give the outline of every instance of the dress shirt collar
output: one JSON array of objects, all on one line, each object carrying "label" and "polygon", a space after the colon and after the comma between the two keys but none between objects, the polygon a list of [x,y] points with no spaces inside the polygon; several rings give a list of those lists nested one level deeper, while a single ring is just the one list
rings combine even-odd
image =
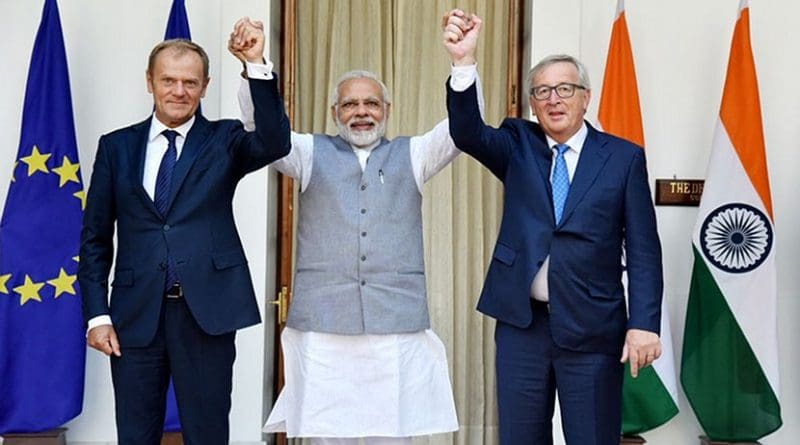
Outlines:
[{"label": "dress shirt collar", "polygon": [[177,132],[179,135],[185,139],[193,125],[196,119],[194,115],[186,123],[174,128],[170,128],[159,120],[154,113],[152,117],[150,130],[148,138],[148,142],[152,142],[165,130],[169,129]]},{"label": "dress shirt collar", "polygon": [[[585,122],[583,122],[579,130],[564,143],[569,146],[571,150],[574,150],[578,154],[580,154],[588,134],[588,130],[587,126]],[[547,142],[549,148],[554,149],[559,143],[557,142],[548,135],[546,135]]]}]

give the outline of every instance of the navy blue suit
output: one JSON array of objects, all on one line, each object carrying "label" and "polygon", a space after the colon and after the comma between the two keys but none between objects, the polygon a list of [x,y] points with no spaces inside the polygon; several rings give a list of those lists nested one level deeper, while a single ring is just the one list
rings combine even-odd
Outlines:
[{"label": "navy blue suit", "polygon": [[[120,443],[147,443],[160,436],[167,380],[173,375],[185,436],[193,434],[199,443],[227,443],[227,416],[230,405],[231,371],[235,353],[233,342],[235,330],[261,322],[245,254],[234,222],[232,200],[237,184],[246,174],[288,154],[290,147],[290,127],[277,90],[277,80],[250,80],[255,111],[256,132],[246,132],[238,120],[209,121],[197,113],[173,173],[167,214],[161,215],[142,185],[146,148],[151,118],[100,138],[86,204],[81,240],[79,277],[85,320],[108,313],[121,342],[122,358],[111,357]],[[165,278],[168,254],[176,266],[185,298],[166,304],[164,297]],[[108,279],[114,257],[115,226],[117,246],[110,303],[108,297]],[[142,372],[141,364],[160,354],[166,357]]]},{"label": "navy blue suit", "polygon": [[[498,129],[486,126],[480,117],[474,85],[460,94],[448,88],[448,106],[451,134],[457,146],[483,164],[505,185],[503,221],[477,309],[497,319],[498,389],[502,443],[551,444],[552,393],[557,385],[568,443],[592,444],[619,443],[622,366],[618,364],[627,330],[634,328],[658,333],[663,285],[660,248],[643,150],[634,144],[598,131],[587,124],[588,132],[570,187],[561,222],[555,224],[550,181],[552,154],[540,125],[521,119],[506,119]],[[549,307],[531,304],[531,282],[549,254]],[[552,358],[554,370],[539,370],[541,378],[527,376],[526,366]],[[623,244],[625,250],[628,278],[628,310],[621,281]],[[592,384],[573,376],[591,368]],[[535,404],[520,393],[544,394]],[[540,410],[532,424],[523,425],[531,411]],[[609,406],[585,406],[601,401]],[[594,422],[584,416],[599,416]]]}]

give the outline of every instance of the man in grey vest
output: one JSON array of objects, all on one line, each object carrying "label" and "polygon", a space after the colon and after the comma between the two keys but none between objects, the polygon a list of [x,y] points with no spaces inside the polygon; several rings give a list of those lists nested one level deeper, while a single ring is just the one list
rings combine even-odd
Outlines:
[{"label": "man in grey vest", "polygon": [[[292,152],[272,165],[300,182],[295,288],[286,329],[282,333],[286,383],[265,425],[266,432],[286,432],[289,437],[311,437],[314,443],[356,444],[361,437],[368,444],[410,444],[413,436],[453,431],[458,428],[444,346],[430,327],[424,270],[421,206],[423,184],[457,156],[446,119],[424,135],[386,140],[384,135],[392,104],[386,87],[372,72],[350,71],[340,78],[333,93],[331,115],[340,133],[336,136],[292,133]],[[239,58],[263,44],[263,32],[251,27],[234,31],[229,48]],[[239,99],[247,128],[254,114],[246,83],[242,86]]]}]

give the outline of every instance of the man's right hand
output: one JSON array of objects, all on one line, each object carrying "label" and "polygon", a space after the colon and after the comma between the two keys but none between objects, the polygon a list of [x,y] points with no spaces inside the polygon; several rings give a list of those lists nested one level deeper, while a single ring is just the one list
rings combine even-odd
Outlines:
[{"label": "man's right hand", "polygon": [[112,353],[118,357],[122,355],[120,349],[118,338],[115,330],[112,325],[102,325],[92,328],[87,335],[87,343],[93,348],[110,356]]},{"label": "man's right hand", "polygon": [[477,41],[480,32],[482,21],[479,17],[473,14],[469,14],[459,9],[454,9],[447,13],[442,19],[443,43],[451,58],[452,63],[456,66],[463,65],[473,65],[476,63]]}]

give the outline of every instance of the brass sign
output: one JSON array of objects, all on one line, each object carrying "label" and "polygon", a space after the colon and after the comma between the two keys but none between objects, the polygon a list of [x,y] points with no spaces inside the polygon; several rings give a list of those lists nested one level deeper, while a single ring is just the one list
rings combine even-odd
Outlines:
[{"label": "brass sign", "polygon": [[700,200],[703,190],[704,184],[704,180],[677,179],[656,179],[655,205],[661,205],[684,206],[699,206]]}]

